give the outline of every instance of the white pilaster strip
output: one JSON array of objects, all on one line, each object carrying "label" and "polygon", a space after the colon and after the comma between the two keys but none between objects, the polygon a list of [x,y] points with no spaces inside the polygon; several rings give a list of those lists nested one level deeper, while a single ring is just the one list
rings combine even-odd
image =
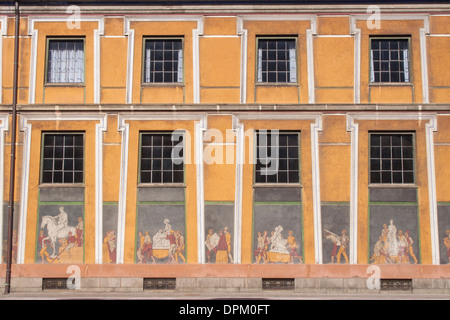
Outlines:
[{"label": "white pilaster strip", "polygon": [[319,146],[319,131],[322,131],[322,117],[318,117],[315,122],[311,124],[311,140],[312,174],[312,179],[314,215],[314,228],[315,250],[315,257],[316,263],[321,264],[323,263],[322,245],[322,233],[321,210],[320,185],[320,177]]},{"label": "white pilaster strip", "polygon": [[121,152],[120,173],[119,190],[118,213],[118,217],[116,257],[116,263],[121,265],[124,261],[124,252],[125,232],[126,210],[127,181],[128,165],[128,157],[129,135],[129,124],[126,123],[124,118],[120,116],[118,118],[118,131],[121,132]]},{"label": "white pilaster strip", "polygon": [[195,124],[195,158],[196,169],[197,191],[197,228],[198,232],[197,243],[198,259],[198,263],[205,263],[205,251],[204,247],[205,235],[205,228],[204,205],[204,178],[203,139],[203,135],[207,128],[207,120],[206,115],[203,119]]},{"label": "white pilaster strip", "polygon": [[[0,117],[1,122],[0,127],[0,182],[0,198],[2,202],[0,205],[0,239],[3,239],[3,232],[4,212],[3,199],[5,183],[4,168],[4,163],[5,155],[4,151],[5,137],[5,132],[9,130],[9,114],[2,114]],[[3,252],[3,240],[0,243],[0,252]]]},{"label": "white pilaster strip", "polygon": [[427,41],[426,37],[430,32],[429,20],[429,16],[424,16],[424,27],[419,29],[420,35],[420,43],[421,61],[421,65],[422,87],[423,103],[429,103],[429,87],[428,70],[427,47]]},{"label": "white pilaster strip", "polygon": [[426,133],[427,162],[428,178],[429,203],[430,209],[430,234],[431,238],[432,258],[432,264],[436,265],[440,264],[439,238],[438,211],[437,207],[436,184],[435,158],[434,143],[434,134],[437,130],[437,119],[435,115],[429,119],[430,121],[425,125]]},{"label": "white pilaster strip", "polygon": [[235,185],[235,205],[234,228],[234,234],[235,232],[234,241],[234,263],[238,264],[241,263],[242,245],[242,208],[243,178],[243,167],[245,159],[244,154],[245,147],[245,143],[244,124],[240,122],[234,115],[233,118],[233,129],[235,133],[236,141],[236,151],[235,164],[236,168]]},{"label": "white pilaster strip", "polygon": [[103,262],[103,132],[107,132],[107,117],[105,114],[104,117],[99,119],[100,121],[95,126],[95,166],[96,170],[95,179],[95,214],[95,263],[99,264]]},{"label": "white pilaster strip", "polygon": [[240,77],[241,81],[240,86],[240,103],[245,105],[247,97],[247,76],[248,72],[247,68],[248,52],[248,30],[243,28],[243,21],[242,17],[238,16],[237,19],[237,33],[241,38],[241,46]]},{"label": "white pilaster strip", "polygon": [[357,264],[357,248],[358,220],[358,162],[359,134],[359,127],[358,123],[355,123],[351,116],[347,115],[347,131],[351,131],[351,154],[350,163],[351,167],[350,178],[350,225],[349,236],[350,240],[349,247],[349,264]]},{"label": "white pilaster strip", "polygon": [[358,28],[356,28],[356,21],[354,17],[350,15],[350,34],[354,36],[354,103],[359,105],[360,101],[360,89],[361,83],[360,79],[361,67],[361,30]]},{"label": "white pilaster strip", "polygon": [[0,18],[1,27],[0,30],[0,58],[1,56],[0,65],[0,104],[3,103],[3,97],[2,93],[3,83],[3,69],[2,67],[4,59],[3,52],[3,36],[7,36],[7,18],[8,17],[4,16]]}]

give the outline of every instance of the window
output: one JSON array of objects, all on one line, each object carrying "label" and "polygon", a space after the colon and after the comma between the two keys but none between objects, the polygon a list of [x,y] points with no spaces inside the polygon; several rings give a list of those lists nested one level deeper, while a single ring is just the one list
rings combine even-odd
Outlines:
[{"label": "window", "polygon": [[183,62],[182,39],[144,39],[144,59],[143,82],[146,83],[183,83]]},{"label": "window", "polygon": [[371,82],[376,83],[406,83],[410,82],[409,53],[409,38],[394,39],[384,38],[372,38],[371,41]]},{"label": "window", "polygon": [[47,64],[46,83],[52,84],[65,83],[75,84],[76,83],[84,83],[84,71],[85,67],[84,56],[84,39],[48,39]]},{"label": "window", "polygon": [[44,133],[43,135],[42,166],[41,183],[83,183],[84,177],[84,133]]},{"label": "window", "polygon": [[414,139],[414,135],[410,133],[398,133],[393,134],[385,133],[372,133],[370,136],[370,183],[405,184],[410,183],[414,183],[414,148],[413,143]]},{"label": "window", "polygon": [[255,167],[255,183],[300,183],[299,168],[299,132],[278,132],[278,130],[268,131],[264,130],[257,131],[257,149],[256,151],[257,159]]},{"label": "window", "polygon": [[179,132],[164,133],[154,132],[150,132],[148,133],[141,133],[140,140],[140,183],[180,183],[184,182],[183,149],[183,135]]},{"label": "window", "polygon": [[257,83],[297,83],[296,39],[292,38],[284,39],[260,38],[258,39],[257,68]]}]

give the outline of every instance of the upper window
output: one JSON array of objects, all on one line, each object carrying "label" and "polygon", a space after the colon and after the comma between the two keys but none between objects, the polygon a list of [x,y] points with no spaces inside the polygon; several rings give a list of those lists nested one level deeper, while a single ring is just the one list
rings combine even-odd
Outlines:
[{"label": "upper window", "polygon": [[41,176],[41,183],[83,183],[84,175],[84,133],[44,133],[43,136]]},{"label": "upper window", "polygon": [[370,183],[397,184],[405,184],[414,183],[414,135],[410,133],[397,133],[393,134],[387,133],[370,133]]},{"label": "upper window", "polygon": [[84,39],[48,39],[47,62],[46,83],[56,84],[61,83],[67,84],[84,83],[85,58],[84,51]]},{"label": "upper window", "polygon": [[297,83],[297,69],[296,46],[296,39],[294,38],[279,39],[269,38],[260,38],[256,41],[258,42],[257,65],[257,83]]},{"label": "upper window", "polygon": [[259,130],[256,137],[257,143],[255,173],[255,183],[299,183],[300,179],[299,170],[300,170],[299,159],[299,132],[278,132],[278,130]]},{"label": "upper window", "polygon": [[140,152],[140,183],[152,183],[156,184],[161,183],[184,183],[183,148],[183,134],[175,132],[168,133],[152,132],[147,133],[141,133],[140,140],[141,149]]},{"label": "upper window", "polygon": [[374,83],[410,83],[410,73],[409,62],[410,58],[409,49],[409,38],[371,38],[371,68],[370,81]]},{"label": "upper window", "polygon": [[146,83],[183,83],[183,53],[182,48],[183,44],[182,39],[144,39],[144,59],[143,82]]}]

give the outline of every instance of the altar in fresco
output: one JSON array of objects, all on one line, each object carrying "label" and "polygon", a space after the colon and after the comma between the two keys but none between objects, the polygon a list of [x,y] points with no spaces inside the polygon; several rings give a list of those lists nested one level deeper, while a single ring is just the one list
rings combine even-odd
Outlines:
[{"label": "altar in fresco", "polygon": [[417,264],[419,261],[415,253],[417,244],[411,235],[410,230],[398,230],[392,218],[387,225],[385,222],[380,232],[378,239],[372,249],[372,256],[370,259],[371,263],[378,264]]}]

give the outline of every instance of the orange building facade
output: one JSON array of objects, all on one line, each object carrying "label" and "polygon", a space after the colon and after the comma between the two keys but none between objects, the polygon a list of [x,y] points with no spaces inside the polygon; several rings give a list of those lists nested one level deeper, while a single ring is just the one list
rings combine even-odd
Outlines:
[{"label": "orange building facade", "polygon": [[[450,65],[450,8],[449,4],[354,5],[288,4],[236,5],[225,2],[214,6],[191,3],[169,6],[143,4],[126,6],[92,3],[69,6],[21,4],[19,34],[15,34],[14,6],[0,6],[1,54],[0,85],[0,174],[2,178],[2,271],[6,268],[7,250],[12,249],[12,291],[41,290],[44,279],[67,278],[73,265],[80,270],[81,290],[142,290],[149,279],[173,279],[176,290],[222,290],[259,293],[270,279],[293,279],[296,291],[340,289],[345,290],[372,291],[365,284],[376,268],[380,279],[411,280],[413,290],[448,289],[450,254],[450,165],[448,159],[450,152],[450,79],[447,70]],[[11,248],[7,238],[13,91],[17,91],[17,121],[13,235]],[[18,62],[14,63],[14,44],[18,36]],[[12,74],[18,64],[18,83],[15,87]]]}]

